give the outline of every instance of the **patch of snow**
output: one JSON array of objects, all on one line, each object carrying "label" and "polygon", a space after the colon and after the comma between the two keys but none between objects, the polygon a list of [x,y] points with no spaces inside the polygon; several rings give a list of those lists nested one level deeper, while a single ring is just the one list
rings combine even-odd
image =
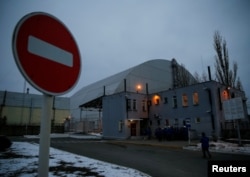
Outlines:
[{"label": "patch of snow", "polygon": [[[80,134],[68,133],[63,134],[65,133],[52,133],[51,135],[50,133],[50,138],[68,138],[83,139],[101,139],[102,137],[102,135],[101,134],[93,133],[88,134],[84,135]],[[39,139],[40,137],[40,135],[24,135],[25,138]]]},{"label": "patch of snow", "polygon": [[[34,143],[22,142],[13,142],[11,148],[6,152],[0,152],[0,176],[15,176],[16,173],[21,174],[18,176],[23,176],[27,177],[32,176],[32,177],[37,175],[38,163],[39,145]],[[78,155],[74,154],[64,151],[53,148],[50,148],[50,156],[49,167],[55,167],[62,163],[69,164],[69,166],[78,167],[83,168],[81,167],[87,168],[94,172],[99,173],[97,174],[109,177],[148,177],[150,176],[137,170],[97,160]],[[64,176],[71,176],[69,177],[79,176],[77,170],[69,174],[62,171],[57,173],[49,172],[49,177]],[[3,158],[8,153],[12,153],[16,155],[15,158]]]}]

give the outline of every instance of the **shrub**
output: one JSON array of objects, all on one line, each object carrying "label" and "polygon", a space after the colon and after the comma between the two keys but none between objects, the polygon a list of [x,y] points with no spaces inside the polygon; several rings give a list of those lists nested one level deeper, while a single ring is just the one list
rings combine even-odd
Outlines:
[{"label": "shrub", "polygon": [[3,135],[0,135],[0,151],[4,151],[9,148],[11,147],[12,143],[10,140],[10,139]]}]

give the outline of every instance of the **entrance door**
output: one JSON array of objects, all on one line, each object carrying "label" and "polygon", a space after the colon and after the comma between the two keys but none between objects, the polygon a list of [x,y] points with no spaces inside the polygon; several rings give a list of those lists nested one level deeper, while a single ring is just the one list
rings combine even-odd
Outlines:
[{"label": "entrance door", "polygon": [[136,123],[131,123],[131,136],[136,136]]}]

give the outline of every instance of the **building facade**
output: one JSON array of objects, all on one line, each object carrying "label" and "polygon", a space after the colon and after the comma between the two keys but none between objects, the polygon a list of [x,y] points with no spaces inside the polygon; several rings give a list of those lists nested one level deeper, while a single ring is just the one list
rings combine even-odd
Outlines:
[{"label": "building facade", "polygon": [[[143,63],[111,76],[82,88],[73,95],[70,99],[71,116],[75,124],[75,131],[85,132],[97,130],[103,132],[103,138],[117,138],[124,139],[144,136],[149,132],[155,137],[155,130],[166,128],[178,132],[182,131],[187,132],[187,127],[192,133],[193,138],[199,136],[202,131],[211,136],[220,137],[224,129],[234,129],[236,125],[235,121],[225,121],[222,101],[241,96],[244,107],[244,114],[246,118],[242,122],[242,128],[249,128],[249,119],[247,115],[246,99],[244,93],[238,90],[224,86],[219,83],[214,81],[209,77],[210,81],[198,83],[186,69],[177,63],[175,59],[169,60],[159,59],[155,59]],[[210,68],[208,71],[210,77]]]},{"label": "building facade", "polygon": [[[143,63],[116,74],[93,83],[89,85],[84,87],[71,96],[70,101],[71,116],[74,121],[76,131],[87,131],[91,130],[87,128],[86,124],[92,123],[91,120],[97,125],[93,127],[98,127],[103,123],[101,120],[103,110],[102,98],[108,96],[115,95],[122,92],[131,93],[140,91],[140,93],[153,93],[165,90],[171,88],[175,87],[180,86],[180,79],[178,79],[182,73],[189,77],[187,85],[194,81],[193,77],[185,68],[181,68],[178,64],[174,58],[171,61],[163,59],[154,59]],[[141,88],[137,87],[141,86]]]},{"label": "building facade", "polygon": [[118,138],[125,139],[135,137],[145,136],[145,132],[150,128],[152,136],[155,136],[155,131],[158,128],[171,128],[180,130],[181,129],[189,128],[192,133],[192,137],[194,138],[198,136],[203,132],[210,136],[220,137],[223,130],[233,128],[231,125],[235,123],[235,122],[225,120],[223,108],[223,101],[232,98],[241,97],[244,107],[245,119],[242,120],[242,125],[249,129],[249,119],[247,115],[247,108],[245,102],[245,97],[244,92],[234,89],[230,89],[214,81],[209,81],[207,82],[199,83],[184,87],[177,88],[149,94],[134,92],[123,92],[103,97],[103,134],[104,138]]}]

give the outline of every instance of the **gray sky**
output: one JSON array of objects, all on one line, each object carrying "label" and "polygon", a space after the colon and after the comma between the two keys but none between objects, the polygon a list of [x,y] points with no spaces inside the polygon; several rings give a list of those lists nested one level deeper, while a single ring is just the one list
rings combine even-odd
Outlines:
[{"label": "gray sky", "polygon": [[[84,86],[151,59],[170,59],[175,58],[179,64],[183,64],[191,73],[198,72],[201,76],[202,72],[207,72],[207,65],[211,66],[213,80],[214,78],[214,61],[215,51],[213,47],[213,35],[216,30],[220,31],[221,35],[226,39],[228,47],[231,64],[235,61],[238,63],[238,75],[242,82],[248,98],[250,98],[250,79],[248,79],[250,72],[250,2],[249,0],[211,0],[207,1],[203,0],[125,0],[45,0],[41,1],[31,0],[24,0],[20,1],[12,0],[0,0],[0,25],[1,29],[0,38],[0,90],[23,92],[24,84],[24,79],[20,73],[15,63],[12,51],[12,37],[15,26],[22,17],[31,12],[41,11],[49,13],[61,20],[68,28],[76,39],[82,58],[82,69],[80,78],[78,84],[67,95],[71,95]],[[31,93],[38,93],[36,90],[27,84]]]}]

